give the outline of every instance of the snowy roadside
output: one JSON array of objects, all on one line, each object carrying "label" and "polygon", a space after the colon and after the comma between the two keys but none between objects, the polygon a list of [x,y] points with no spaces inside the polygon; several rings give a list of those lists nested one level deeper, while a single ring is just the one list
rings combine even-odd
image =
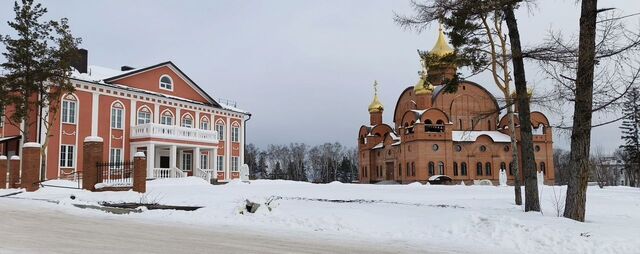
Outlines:
[{"label": "snowy roadside", "polygon": [[[45,188],[33,193],[20,193],[13,198],[44,199],[59,202],[28,202],[28,205],[52,209],[79,216],[103,217],[146,221],[150,223],[171,223],[193,227],[208,228],[230,226],[265,232],[319,236],[365,241],[388,246],[413,246],[426,250],[452,250],[471,253],[514,253],[635,253],[640,246],[640,190],[626,187],[590,188],[586,224],[555,217],[554,192],[560,193],[562,187],[545,186],[542,199],[543,213],[525,213],[512,203],[513,189],[506,187],[474,186],[372,185],[332,184],[316,184],[282,181],[254,181],[250,184],[235,182],[219,186],[212,186],[197,178],[155,180],[148,183],[148,194],[142,195],[132,192],[110,192],[94,193],[71,189]],[[192,205],[205,207],[193,212],[157,210],[125,215],[112,215],[97,211],[76,208],[71,204],[96,204],[101,201],[122,202],[154,202],[171,205]],[[254,214],[238,214],[246,199],[263,204]],[[16,190],[0,190],[0,195]],[[51,185],[71,184],[62,181]],[[264,204],[270,201],[271,212]]]}]

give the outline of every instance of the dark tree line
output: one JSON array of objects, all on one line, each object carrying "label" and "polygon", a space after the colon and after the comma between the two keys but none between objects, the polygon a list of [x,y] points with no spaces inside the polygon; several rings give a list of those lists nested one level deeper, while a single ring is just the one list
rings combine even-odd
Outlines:
[{"label": "dark tree line", "polygon": [[292,143],[288,145],[270,145],[264,150],[259,148],[252,144],[247,145],[245,152],[245,162],[250,167],[250,179],[278,179],[324,183],[338,181],[348,183],[358,179],[358,169],[357,152],[355,148],[347,148],[338,143],[327,143],[311,147],[305,144],[299,143]]}]

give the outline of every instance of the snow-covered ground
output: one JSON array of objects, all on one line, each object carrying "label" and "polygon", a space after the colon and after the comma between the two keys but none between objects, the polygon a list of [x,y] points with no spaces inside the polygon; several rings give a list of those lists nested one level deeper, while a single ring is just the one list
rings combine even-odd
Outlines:
[{"label": "snow-covered ground", "polygon": [[[212,186],[197,178],[182,178],[148,181],[148,193],[143,195],[132,192],[91,192],[58,188],[45,188],[33,193],[22,193],[12,197],[58,201],[58,204],[39,201],[28,202],[34,206],[55,209],[78,216],[105,216],[101,211],[77,209],[73,204],[95,204],[101,201],[126,202],[154,202],[171,205],[196,205],[205,207],[193,212],[157,210],[121,215],[107,215],[151,222],[169,222],[207,228],[233,225],[262,231],[336,237],[343,239],[364,240],[387,246],[413,246],[419,249],[476,253],[639,253],[640,243],[640,189],[624,187],[610,187],[603,189],[588,187],[587,222],[583,223],[557,217],[554,193],[558,197],[567,187],[546,186],[541,190],[543,213],[524,213],[521,207],[513,204],[513,187],[475,186],[441,186],[413,184],[407,185],[367,185],[332,183],[324,184],[261,180],[248,183],[234,182],[224,185]],[[246,199],[263,204],[255,214],[240,214]],[[69,182],[58,181],[47,184],[56,185],[74,184]],[[14,190],[0,190],[0,196]]]}]

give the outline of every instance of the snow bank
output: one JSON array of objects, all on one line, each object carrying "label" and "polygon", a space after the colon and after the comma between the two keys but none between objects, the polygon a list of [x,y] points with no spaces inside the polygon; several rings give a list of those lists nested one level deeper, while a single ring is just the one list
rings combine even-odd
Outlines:
[{"label": "snow bank", "polygon": [[[635,253],[640,247],[640,189],[613,187],[602,189],[595,187],[588,188],[587,223],[581,223],[555,216],[554,193],[564,193],[565,187],[544,186],[541,192],[541,203],[544,213],[524,213],[522,208],[513,204],[513,188],[500,188],[483,186],[433,185],[426,188],[418,183],[407,185],[325,184],[284,181],[257,180],[250,183],[234,182],[224,185],[211,185],[196,177],[148,181],[148,193],[140,194],[133,192],[89,192],[78,190],[45,187],[34,193],[20,193],[18,197],[61,201],[59,205],[45,204],[71,214],[87,216],[106,216],[102,213],[78,209],[67,204],[74,203],[94,204],[101,201],[120,202],[149,201],[172,205],[196,205],[205,207],[193,212],[169,211],[147,211],[138,214],[120,215],[116,217],[162,223],[172,222],[200,227],[221,227],[232,225],[270,232],[300,233],[310,235],[327,235],[394,246],[409,244],[432,250],[454,250],[458,252],[487,253]],[[262,205],[254,214],[238,214],[247,199]],[[34,206],[45,203],[33,201]],[[71,201],[70,195],[77,197]]]}]

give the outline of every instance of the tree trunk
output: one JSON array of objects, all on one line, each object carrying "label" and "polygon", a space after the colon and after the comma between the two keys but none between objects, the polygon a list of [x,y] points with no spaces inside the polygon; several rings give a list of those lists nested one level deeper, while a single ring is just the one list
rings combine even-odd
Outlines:
[{"label": "tree trunk", "polygon": [[503,8],[505,19],[509,31],[509,35],[511,46],[512,59],[514,74],[514,81],[516,90],[519,113],[521,141],[521,154],[523,174],[525,178],[525,211],[540,211],[540,207],[539,200],[537,182],[537,173],[535,167],[535,157],[533,149],[532,132],[532,128],[530,120],[529,98],[527,88],[524,65],[518,28],[514,12],[513,6],[508,5]]},{"label": "tree trunk", "polygon": [[580,27],[578,55],[578,62],[576,80],[576,93],[574,109],[573,126],[571,138],[570,177],[568,184],[564,217],[579,221],[584,222],[585,218],[586,191],[587,189],[589,162],[591,131],[594,69],[595,59],[595,43],[597,11],[597,0],[583,0],[581,8]]},{"label": "tree trunk", "polygon": [[516,205],[522,205],[521,183],[521,179],[519,169],[519,159],[518,152],[519,150],[517,145],[516,138],[513,108],[511,105],[507,109],[507,113],[508,115],[512,152],[512,160],[514,179],[514,187],[515,201]]}]

